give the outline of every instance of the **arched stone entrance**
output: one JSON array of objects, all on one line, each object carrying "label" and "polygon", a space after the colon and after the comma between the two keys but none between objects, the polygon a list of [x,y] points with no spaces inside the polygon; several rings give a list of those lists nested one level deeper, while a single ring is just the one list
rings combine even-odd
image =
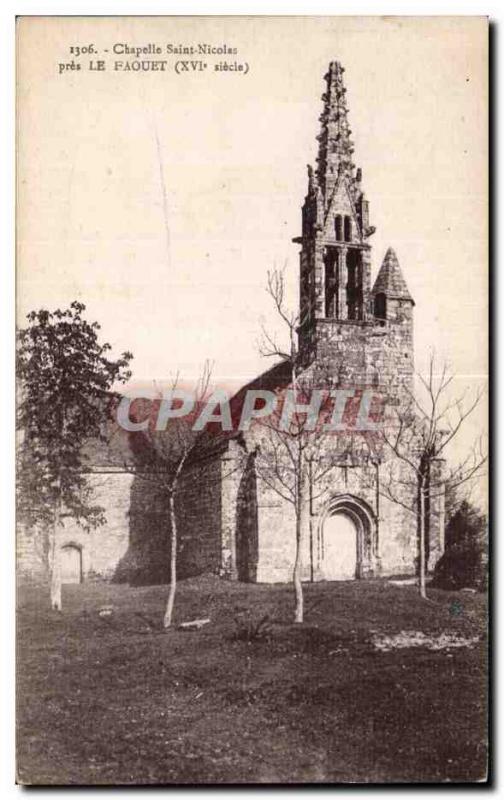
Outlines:
[{"label": "arched stone entrance", "polygon": [[332,580],[345,580],[375,575],[376,565],[376,518],[371,508],[365,501],[350,494],[334,496],[328,502],[320,519],[318,535],[319,546],[317,572],[319,579]]},{"label": "arched stone entrance", "polygon": [[80,547],[73,544],[69,544],[61,547],[61,580],[63,584],[74,584],[82,582],[82,551]]}]

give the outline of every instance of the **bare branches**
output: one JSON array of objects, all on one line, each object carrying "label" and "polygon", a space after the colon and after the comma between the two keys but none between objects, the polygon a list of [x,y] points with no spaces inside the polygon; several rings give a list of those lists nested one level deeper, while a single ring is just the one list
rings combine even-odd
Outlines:
[{"label": "bare branches", "polygon": [[286,422],[282,413],[270,416],[269,421],[261,426],[261,442],[256,463],[257,473],[269,489],[294,506],[296,522],[296,553],[293,568],[293,580],[295,595],[295,622],[303,622],[302,560],[309,524],[309,508],[313,459],[322,453],[320,447],[314,447],[315,440],[319,438],[308,423],[308,416],[299,415],[296,405],[304,392],[302,376],[303,367],[297,345],[297,333],[306,316],[306,309],[302,309],[299,314],[291,312],[286,306],[284,271],[273,270],[268,272],[266,289],[273,301],[275,309],[287,332],[289,341],[288,350],[279,346],[275,338],[262,328],[263,337],[260,351],[263,356],[276,356],[288,362],[290,369],[290,386],[288,390],[293,393],[295,409]]},{"label": "bare branches", "polygon": [[[466,421],[480,405],[484,395],[484,388],[478,388],[472,400],[467,402],[468,389],[464,389],[458,397],[449,397],[455,377],[445,363],[437,372],[435,354],[431,353],[427,375],[417,375],[420,387],[425,396],[423,401],[406,389],[407,403],[394,408],[388,421],[388,426],[384,426],[380,435],[386,449],[392,457],[381,488],[388,499],[416,513],[416,504],[411,505],[399,495],[401,487],[408,487],[414,498],[420,485],[428,484],[430,498],[440,497],[447,491],[453,490],[465,483],[473,481],[482,476],[487,459],[481,436],[473,445],[462,460],[452,466],[446,462],[450,447]],[[406,466],[406,472],[395,468],[394,459]],[[437,461],[440,465],[436,470],[432,467]]]},{"label": "bare branches", "polygon": [[[133,473],[140,479],[157,483],[169,493],[174,492],[185,464],[195,447],[200,435],[194,428],[194,421],[208,395],[212,368],[210,362],[206,359],[191,396],[191,411],[180,415],[176,414],[176,404],[184,396],[178,371],[171,380],[167,391],[163,391],[160,387],[148,406],[148,424],[146,430],[131,432],[130,437],[130,444],[134,457],[134,463],[124,461],[123,466],[125,470]],[[162,426],[158,427],[163,408],[165,413]]]},{"label": "bare branches", "polygon": [[285,302],[285,266],[282,271],[276,270],[269,270],[267,277],[267,291],[274,303],[277,311],[280,317],[290,330],[295,329],[299,323],[299,317],[294,312],[290,312],[286,309]]},{"label": "bare branches", "polygon": [[290,358],[290,354],[281,348],[281,347],[266,329],[263,323],[261,323],[261,331],[262,337],[259,343],[259,351],[261,356],[266,357],[278,357],[287,360]]},{"label": "bare branches", "polygon": [[479,405],[484,395],[484,390],[479,388],[473,401],[469,406],[464,409],[462,397],[456,400],[454,405],[457,411],[457,418],[455,424],[452,424],[448,418],[442,418],[448,426],[448,432],[442,440],[438,449],[439,454],[448,446],[458,433],[461,427],[465,421]]},{"label": "bare branches", "polygon": [[268,270],[266,291],[272,300],[276,311],[287,330],[289,339],[289,351],[281,347],[273,336],[262,326],[262,340],[259,346],[260,354],[266,357],[276,356],[286,360],[290,360],[294,368],[297,358],[296,337],[298,328],[300,324],[300,315],[290,311],[286,306],[285,295],[285,266],[283,270]]}]

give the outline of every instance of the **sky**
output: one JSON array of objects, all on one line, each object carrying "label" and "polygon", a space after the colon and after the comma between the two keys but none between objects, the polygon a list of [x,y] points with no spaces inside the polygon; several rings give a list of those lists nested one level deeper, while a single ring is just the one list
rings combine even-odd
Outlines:
[{"label": "sky", "polygon": [[[350,127],[376,233],[372,238],[373,280],[388,246],[395,249],[415,305],[415,364],[424,373],[433,347],[440,364],[447,361],[456,377],[453,391],[474,390],[486,381],[488,369],[487,344],[488,175],[487,128],[488,109],[486,20],[482,18],[384,18],[322,17],[274,18],[67,18],[24,18],[18,25],[18,150],[17,307],[18,325],[32,308],[66,306],[75,298],[86,304],[89,318],[98,320],[115,353],[132,350],[134,381],[164,381],[177,372],[188,378],[198,375],[205,359],[212,359],[215,380],[245,381],[268,367],[258,348],[262,323],[271,331],[281,331],[265,287],[268,268],[285,267],[291,305],[296,307],[299,247],[290,240],[300,234],[300,210],[307,187],[306,165],[315,161],[324,74],[331,59],[344,64]],[[167,60],[165,71],[131,72],[113,68],[135,57],[112,52],[127,47],[161,47],[162,55],[145,54],[144,59]],[[166,55],[167,44],[197,47],[198,43],[238,49],[235,55]],[[465,430],[461,448],[486,425],[484,404]],[[187,59],[208,63],[203,70],[175,72],[177,62]],[[244,72],[214,70],[221,61],[242,64]],[[75,56],[69,49],[93,44],[94,53]],[[88,70],[89,61],[105,60],[105,71]]]}]

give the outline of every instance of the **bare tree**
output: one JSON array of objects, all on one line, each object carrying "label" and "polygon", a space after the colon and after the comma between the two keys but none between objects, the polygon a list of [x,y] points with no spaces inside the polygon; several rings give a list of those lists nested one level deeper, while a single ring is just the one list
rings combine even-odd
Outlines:
[{"label": "bare tree", "polygon": [[167,628],[171,626],[177,586],[177,568],[178,528],[176,510],[176,501],[183,470],[195,448],[201,433],[193,427],[198,412],[207,396],[211,373],[210,363],[206,361],[195,389],[193,409],[186,411],[181,406],[181,416],[172,416],[175,402],[180,399],[178,374],[173,381],[170,389],[164,397],[161,392],[150,405],[149,425],[146,429],[132,434],[136,439],[135,448],[138,462],[134,467],[129,463],[125,463],[125,468],[141,480],[153,482],[167,498],[170,524],[170,586],[162,624]]},{"label": "bare tree", "polygon": [[[210,415],[209,424],[202,422],[207,416],[203,413],[210,393],[211,365],[207,360],[193,392],[185,392],[179,385],[179,375],[176,376],[167,392],[158,392],[154,401],[148,404],[148,425],[142,430],[132,434],[135,438],[133,448],[136,455],[136,464],[125,463],[125,468],[134,474],[137,479],[153,483],[167,499],[170,530],[170,586],[163,621],[164,628],[170,628],[172,621],[177,586],[178,524],[176,509],[177,498],[185,470],[193,457],[197,458],[202,451],[208,455],[212,450],[213,441],[219,439],[223,432]],[[218,477],[213,478],[206,474],[204,479],[206,484],[223,481],[242,469],[244,461],[236,456],[232,467],[224,474],[219,471]],[[218,399],[210,405],[210,409],[227,399],[218,393]],[[138,416],[144,416],[144,409],[140,406]]]},{"label": "bare tree", "polygon": [[[271,490],[294,507],[295,519],[295,557],[292,575],[295,599],[294,622],[301,623],[304,618],[304,606],[302,580],[303,566],[303,554],[306,550],[309,536],[309,523],[310,503],[325,491],[324,478],[336,464],[337,452],[341,451],[343,434],[337,435],[324,424],[332,405],[329,396],[337,384],[329,370],[319,364],[317,368],[307,368],[297,346],[297,330],[303,323],[303,310],[296,314],[288,310],[285,299],[284,272],[276,270],[268,272],[267,291],[288,334],[288,346],[283,349],[265,329],[260,349],[263,356],[281,358],[289,365],[289,386],[285,392],[277,391],[282,397],[276,411],[260,422],[260,444],[257,451],[256,467],[258,475]],[[306,403],[310,398],[316,402],[311,406]],[[307,411],[299,411],[299,404],[306,407]],[[350,435],[348,445],[353,448]],[[292,407],[286,412],[286,403]]]},{"label": "bare tree", "polygon": [[466,456],[454,465],[447,459],[450,448],[465,422],[481,402],[484,390],[478,389],[472,399],[466,400],[466,392],[455,398],[450,398],[448,390],[454,379],[445,363],[438,374],[434,352],[432,352],[427,377],[418,374],[421,391],[419,397],[406,388],[407,402],[394,407],[382,426],[377,437],[370,441],[374,450],[374,457],[387,465],[380,484],[380,493],[389,500],[403,507],[416,516],[417,524],[419,592],[426,599],[426,566],[427,502],[448,492],[453,493],[461,486],[480,477],[487,458],[483,450],[481,436],[469,449]]},{"label": "bare tree", "polygon": [[[269,450],[264,445],[260,451],[261,455],[257,462],[258,472],[268,485],[280,496],[293,504],[296,518],[296,547],[293,571],[293,581],[295,596],[294,622],[303,622],[304,612],[302,581],[302,550],[306,542],[308,525],[307,514],[309,497],[308,493],[307,468],[305,441],[300,428],[300,418],[296,417],[287,430],[280,430],[280,426],[273,421],[269,426],[271,446]],[[300,315],[289,311],[285,303],[285,284],[283,271],[268,271],[267,290],[274,303],[276,310],[288,333],[288,352],[283,351],[272,337],[263,329],[264,342],[261,348],[262,355],[269,357],[279,357],[289,362],[292,388],[297,396],[300,376],[302,370],[297,345],[297,329],[301,323]],[[292,479],[288,480],[289,473]]]}]

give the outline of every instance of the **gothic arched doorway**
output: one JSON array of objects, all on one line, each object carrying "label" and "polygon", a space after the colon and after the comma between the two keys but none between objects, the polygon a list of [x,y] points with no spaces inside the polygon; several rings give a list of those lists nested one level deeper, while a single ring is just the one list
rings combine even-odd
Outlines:
[{"label": "gothic arched doorway", "polygon": [[80,547],[70,544],[61,548],[61,580],[63,584],[70,584],[81,583],[82,579],[82,552]]},{"label": "gothic arched doorway", "polygon": [[356,525],[351,517],[342,512],[331,515],[325,520],[323,531],[323,554],[322,565],[323,577],[327,580],[346,580],[355,578],[357,571],[357,542],[358,534]]},{"label": "gothic arched doorway", "polygon": [[376,526],[374,513],[366,502],[352,495],[339,495],[330,499],[320,520],[319,539],[320,544],[318,572],[321,578],[327,580],[346,580],[363,577],[373,573],[375,552],[374,539]]}]

